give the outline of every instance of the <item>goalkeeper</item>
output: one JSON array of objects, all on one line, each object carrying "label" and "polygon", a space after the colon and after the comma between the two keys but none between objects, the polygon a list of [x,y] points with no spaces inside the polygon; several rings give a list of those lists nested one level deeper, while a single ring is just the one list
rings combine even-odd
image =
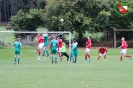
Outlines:
[{"label": "goalkeeper", "polygon": [[62,61],[63,55],[67,57],[67,61],[69,61],[69,56],[66,52],[66,45],[63,41],[63,43],[61,51],[61,57],[60,61]]}]

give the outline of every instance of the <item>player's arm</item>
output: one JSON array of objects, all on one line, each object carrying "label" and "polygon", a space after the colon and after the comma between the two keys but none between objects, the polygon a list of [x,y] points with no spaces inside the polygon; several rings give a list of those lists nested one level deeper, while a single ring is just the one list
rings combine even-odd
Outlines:
[{"label": "player's arm", "polygon": [[122,44],[122,45],[117,48],[121,48],[124,44]]}]

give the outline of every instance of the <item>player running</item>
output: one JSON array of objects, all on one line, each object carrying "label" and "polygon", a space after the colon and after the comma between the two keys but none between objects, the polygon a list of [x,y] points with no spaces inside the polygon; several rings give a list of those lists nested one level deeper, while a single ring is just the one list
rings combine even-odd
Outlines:
[{"label": "player running", "polygon": [[21,45],[22,45],[20,41],[20,37],[19,39],[18,37],[14,43],[15,51],[14,49],[15,55],[14,60],[14,64],[16,64],[16,59],[18,59],[18,65],[20,62],[20,53]]},{"label": "player running", "polygon": [[54,60],[56,64],[57,62],[57,53],[58,41],[56,40],[56,36],[53,36],[53,41],[52,39],[50,43],[51,55],[52,63],[54,63]]},{"label": "player running", "polygon": [[89,53],[91,49],[91,45],[92,45],[90,36],[89,36],[87,41],[86,44],[86,45],[85,58],[84,62],[88,61],[87,60],[87,57],[89,57],[89,61],[93,60],[92,59],[89,54]]},{"label": "player running", "polygon": [[75,41],[73,41],[72,49],[71,52],[73,63],[76,63],[77,59],[78,51],[77,46],[78,48],[78,43]]},{"label": "player running", "polygon": [[38,46],[37,51],[36,49],[35,53],[38,53],[38,60],[40,60],[41,50],[43,48],[44,44],[44,39],[42,35],[40,34],[39,33],[36,39],[37,40],[39,45]]},{"label": "player running", "polygon": [[59,37],[57,37],[58,45],[58,49],[57,47],[59,57],[61,58],[61,54],[62,44],[63,42],[61,38]]},{"label": "player running", "polygon": [[48,31],[47,31],[43,34],[44,40],[44,44],[43,49],[42,56],[46,56],[45,55],[46,52],[48,58],[49,55],[47,48],[48,44],[48,39],[49,35],[48,37]]},{"label": "player running", "polygon": [[101,56],[104,56],[104,61],[106,61],[106,57],[107,49],[105,47],[101,46],[98,51],[98,53],[100,53],[97,59],[97,62],[99,60]]},{"label": "player running", "polygon": [[122,48],[121,52],[120,53],[120,61],[122,61],[122,55],[124,55],[124,57],[127,57],[131,59],[132,61],[132,57],[131,56],[126,54],[128,44],[126,43],[128,42],[126,42],[124,37],[122,37],[121,40],[121,46],[117,48]]}]

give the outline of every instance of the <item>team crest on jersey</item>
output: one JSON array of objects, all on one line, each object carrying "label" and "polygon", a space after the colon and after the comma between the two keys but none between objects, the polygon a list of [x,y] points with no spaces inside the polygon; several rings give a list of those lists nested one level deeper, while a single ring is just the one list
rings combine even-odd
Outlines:
[{"label": "team crest on jersey", "polygon": [[123,1],[116,1],[114,5],[114,9],[117,14],[121,16],[125,16],[129,14],[129,13],[133,11],[133,8],[132,10],[133,7],[132,6],[133,2],[132,4],[131,0],[129,2],[129,0],[125,2]]}]

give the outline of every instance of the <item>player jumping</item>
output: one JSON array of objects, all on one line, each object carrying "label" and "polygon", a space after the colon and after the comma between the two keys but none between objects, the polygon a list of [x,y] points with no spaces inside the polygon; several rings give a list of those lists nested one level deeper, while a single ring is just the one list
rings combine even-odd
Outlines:
[{"label": "player jumping", "polygon": [[43,49],[42,56],[45,56],[45,51],[46,53],[48,58],[49,54],[47,49],[48,43],[48,31],[47,31],[43,34],[44,40],[44,45]]},{"label": "player jumping", "polygon": [[57,37],[58,45],[58,49],[57,47],[59,57],[61,58],[61,54],[62,44],[63,42],[61,38],[59,37]]},{"label": "player jumping", "polygon": [[36,49],[35,53],[38,53],[38,60],[40,60],[41,50],[43,48],[44,44],[44,39],[42,35],[40,34],[39,33],[36,39],[37,40],[39,45],[38,46],[37,51]]}]

